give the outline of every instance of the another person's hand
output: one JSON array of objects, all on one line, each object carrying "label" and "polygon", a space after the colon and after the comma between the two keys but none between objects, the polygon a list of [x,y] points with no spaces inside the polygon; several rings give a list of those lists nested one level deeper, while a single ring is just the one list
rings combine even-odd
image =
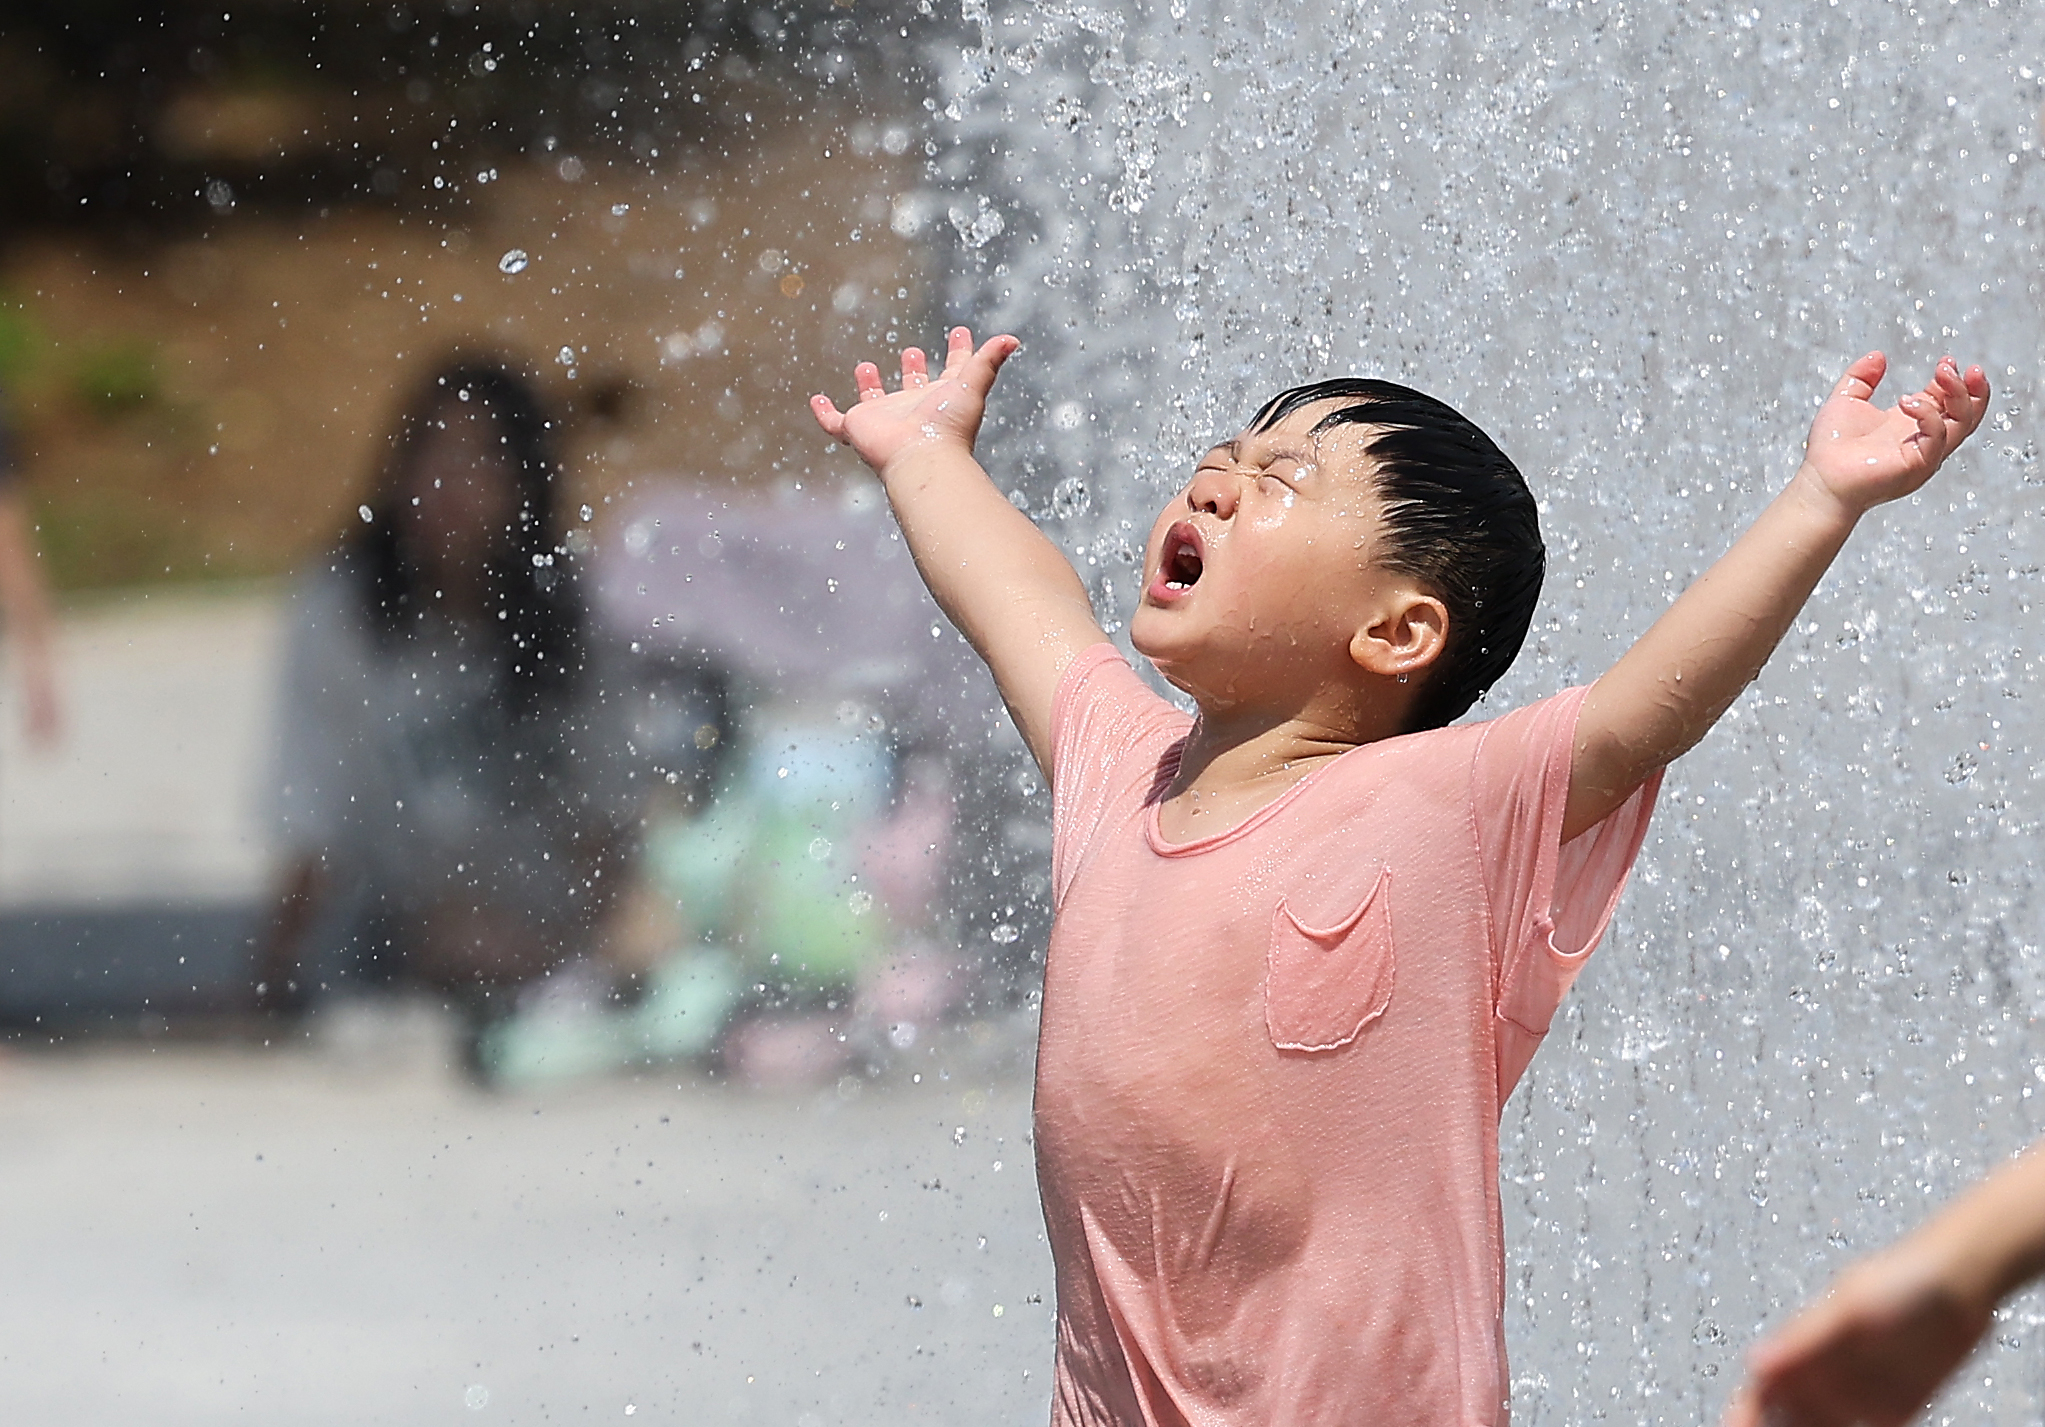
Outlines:
[{"label": "another person's hand", "polygon": [[971,453],[984,412],[986,398],[1004,361],[1020,347],[1013,336],[996,336],[975,350],[969,329],[959,327],[951,330],[945,368],[934,382],[929,376],[923,351],[905,347],[900,358],[901,386],[895,393],[886,392],[878,367],[869,361],[854,368],[859,400],[850,410],[841,412],[826,395],[811,398],[812,411],[825,433],[849,445],[877,472],[883,472],[904,452],[926,445],[952,443]]},{"label": "another person's hand", "polygon": [[1941,358],[1924,390],[1903,396],[1894,408],[1875,407],[1871,398],[1887,371],[1886,356],[1875,351],[1851,363],[1815,417],[1799,476],[1837,501],[1851,519],[1872,507],[1911,494],[1929,480],[1943,462],[1978,426],[1986,413],[1990,392],[1988,380],[1978,365],[1962,374],[1952,356]]},{"label": "another person's hand", "polygon": [[1847,1270],[1827,1297],[1797,1316],[1751,1351],[1749,1382],[1726,1416],[1725,1427],[1899,1427],[1913,1420],[1976,1345],[1992,1320],[1996,1294],[1967,1263],[1963,1245],[1945,1243],[1936,1225]]}]

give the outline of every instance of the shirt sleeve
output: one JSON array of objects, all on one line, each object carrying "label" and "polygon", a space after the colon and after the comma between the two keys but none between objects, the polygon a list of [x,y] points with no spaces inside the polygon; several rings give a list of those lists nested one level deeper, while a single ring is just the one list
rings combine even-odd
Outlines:
[{"label": "shirt sleeve", "polygon": [[1142,797],[1157,772],[1159,755],[1190,725],[1187,716],[1146,686],[1113,645],[1102,643],[1078,654],[1061,678],[1052,709],[1053,874],[1054,900],[1060,903],[1086,851],[1112,808],[1131,791]]},{"label": "shirt sleeve", "polygon": [[1501,1098],[1510,1092],[1550,1025],[1554,1013],[1609,923],[1643,842],[1662,776],[1657,771],[1608,817],[1564,845],[1560,838],[1572,769],[1576,724],[1587,688],[1574,688],[1487,724],[1477,747],[1473,770],[1473,807],[1498,972],[1496,1010]]}]

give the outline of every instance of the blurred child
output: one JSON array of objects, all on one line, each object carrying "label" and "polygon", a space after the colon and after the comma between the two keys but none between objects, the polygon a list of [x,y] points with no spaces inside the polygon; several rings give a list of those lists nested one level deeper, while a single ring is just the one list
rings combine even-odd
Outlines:
[{"label": "blurred child", "polygon": [[878,717],[848,699],[827,708],[795,696],[751,688],[743,719],[728,682],[681,663],[648,658],[632,673],[625,750],[649,771],[621,887],[601,928],[601,953],[529,986],[515,1016],[489,1027],[481,1047],[482,1066],[496,1084],[560,1081],[643,1064],[717,1055],[738,1079],[763,1087],[802,1088],[833,1078],[863,1055],[911,1048],[922,1028],[961,996],[958,962],[929,938],[951,809],[939,769],[899,748]]},{"label": "blurred child", "polygon": [[1848,1268],[1827,1296],[1766,1338],[1751,1354],[1750,1382],[1725,1419],[1726,1427],[1900,1427],[1914,1418],[1973,1351],[2003,1300],[2045,1272],[2045,1142],[1982,1181],[1936,1217],[1893,1246]]},{"label": "blurred child", "polygon": [[816,419],[878,471],[930,590],[986,661],[1053,790],[1055,920],[1046,971],[1036,1097],[1036,1153],[1059,1294],[1054,1420],[1061,1424],[1348,1422],[1493,1424],[1507,1417],[1496,1120],[1566,990],[1607,923],[1644,834],[1660,768],[1698,741],[1758,671],[1863,513],[1918,488],[1982,419],[1988,382],[1943,359],[1927,387],[1884,412],[1869,401],[1886,368],[1879,353],[1854,361],[1817,414],[1800,470],[1747,534],[1599,680],[1490,722],[1451,727],[1516,656],[1534,611],[1544,560],[1531,493],[1485,433],[1444,404],[1388,381],[1336,380],[1283,392],[1207,456],[1153,525],[1131,640],[1199,709],[1190,719],[1144,685],[1104,637],[1079,576],[973,459],[986,397],[1017,342],[956,331],[940,378],[909,348],[895,393],[864,363],[850,412],[814,397]]}]

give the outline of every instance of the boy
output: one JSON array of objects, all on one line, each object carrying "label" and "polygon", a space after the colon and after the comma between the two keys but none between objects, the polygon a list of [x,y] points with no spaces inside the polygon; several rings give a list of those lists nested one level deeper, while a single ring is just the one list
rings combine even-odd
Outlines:
[{"label": "boy", "polygon": [[863,363],[851,412],[813,397],[818,422],[878,471],[932,593],[989,664],[1026,741],[1053,783],[1055,919],[1046,971],[1036,1101],[1038,1168],[1058,1288],[1057,1424],[1498,1423],[1507,1419],[1496,1120],[1563,995],[1607,921],[1644,834],[1660,768],[1696,742],[1758,671],[1863,512],[1918,488],[1982,419],[1987,379],[1942,359],[1930,385],[1885,413],[1868,401],[1886,368],[1880,353],[1855,361],[1818,413],[1802,468],[1751,531],[1601,679],[1489,723],[1449,727],[1511,662],[1531,621],[1543,560],[1532,496],[1497,446],[1451,408],[1390,382],[1335,381],[1284,393],[1206,458],[1152,528],[1132,643],[1199,707],[1191,720],[1148,690],[1106,642],[1076,572],[989,481],[971,454],[987,395],[1016,340],[998,336],[977,350],[959,328],[937,381],[909,348],[896,393]]}]

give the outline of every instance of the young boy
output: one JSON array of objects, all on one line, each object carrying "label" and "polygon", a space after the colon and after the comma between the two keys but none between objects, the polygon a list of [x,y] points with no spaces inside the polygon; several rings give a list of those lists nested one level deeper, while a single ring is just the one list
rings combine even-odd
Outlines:
[{"label": "young boy", "polygon": [[818,422],[877,470],[931,591],[985,659],[1053,790],[1056,915],[1046,971],[1036,1102],[1038,1168],[1058,1288],[1057,1424],[1498,1423],[1507,1419],[1496,1120],[1564,993],[1605,926],[1644,834],[1660,768],[1696,742],[1758,671],[1863,512],[1918,488],[1982,419],[1987,379],[1942,359],[1929,386],[1884,412],[1868,401],[1886,368],[1880,353],[1855,361],[1818,413],[1801,469],[1746,536],[1601,679],[1488,723],[1449,727],[1513,660],[1529,625],[1544,564],[1533,500],[1517,470],[1480,430],[1442,403],[1384,381],[1333,381],[1280,394],[1236,437],[1213,448],[1152,528],[1132,643],[1199,707],[1191,719],[1151,692],[1105,641],[1081,581],[1052,544],[1001,495],[972,456],[985,399],[1016,340],[998,336],[977,350],[959,328],[937,381],[909,348],[895,393],[864,363],[852,411],[813,397]]}]

